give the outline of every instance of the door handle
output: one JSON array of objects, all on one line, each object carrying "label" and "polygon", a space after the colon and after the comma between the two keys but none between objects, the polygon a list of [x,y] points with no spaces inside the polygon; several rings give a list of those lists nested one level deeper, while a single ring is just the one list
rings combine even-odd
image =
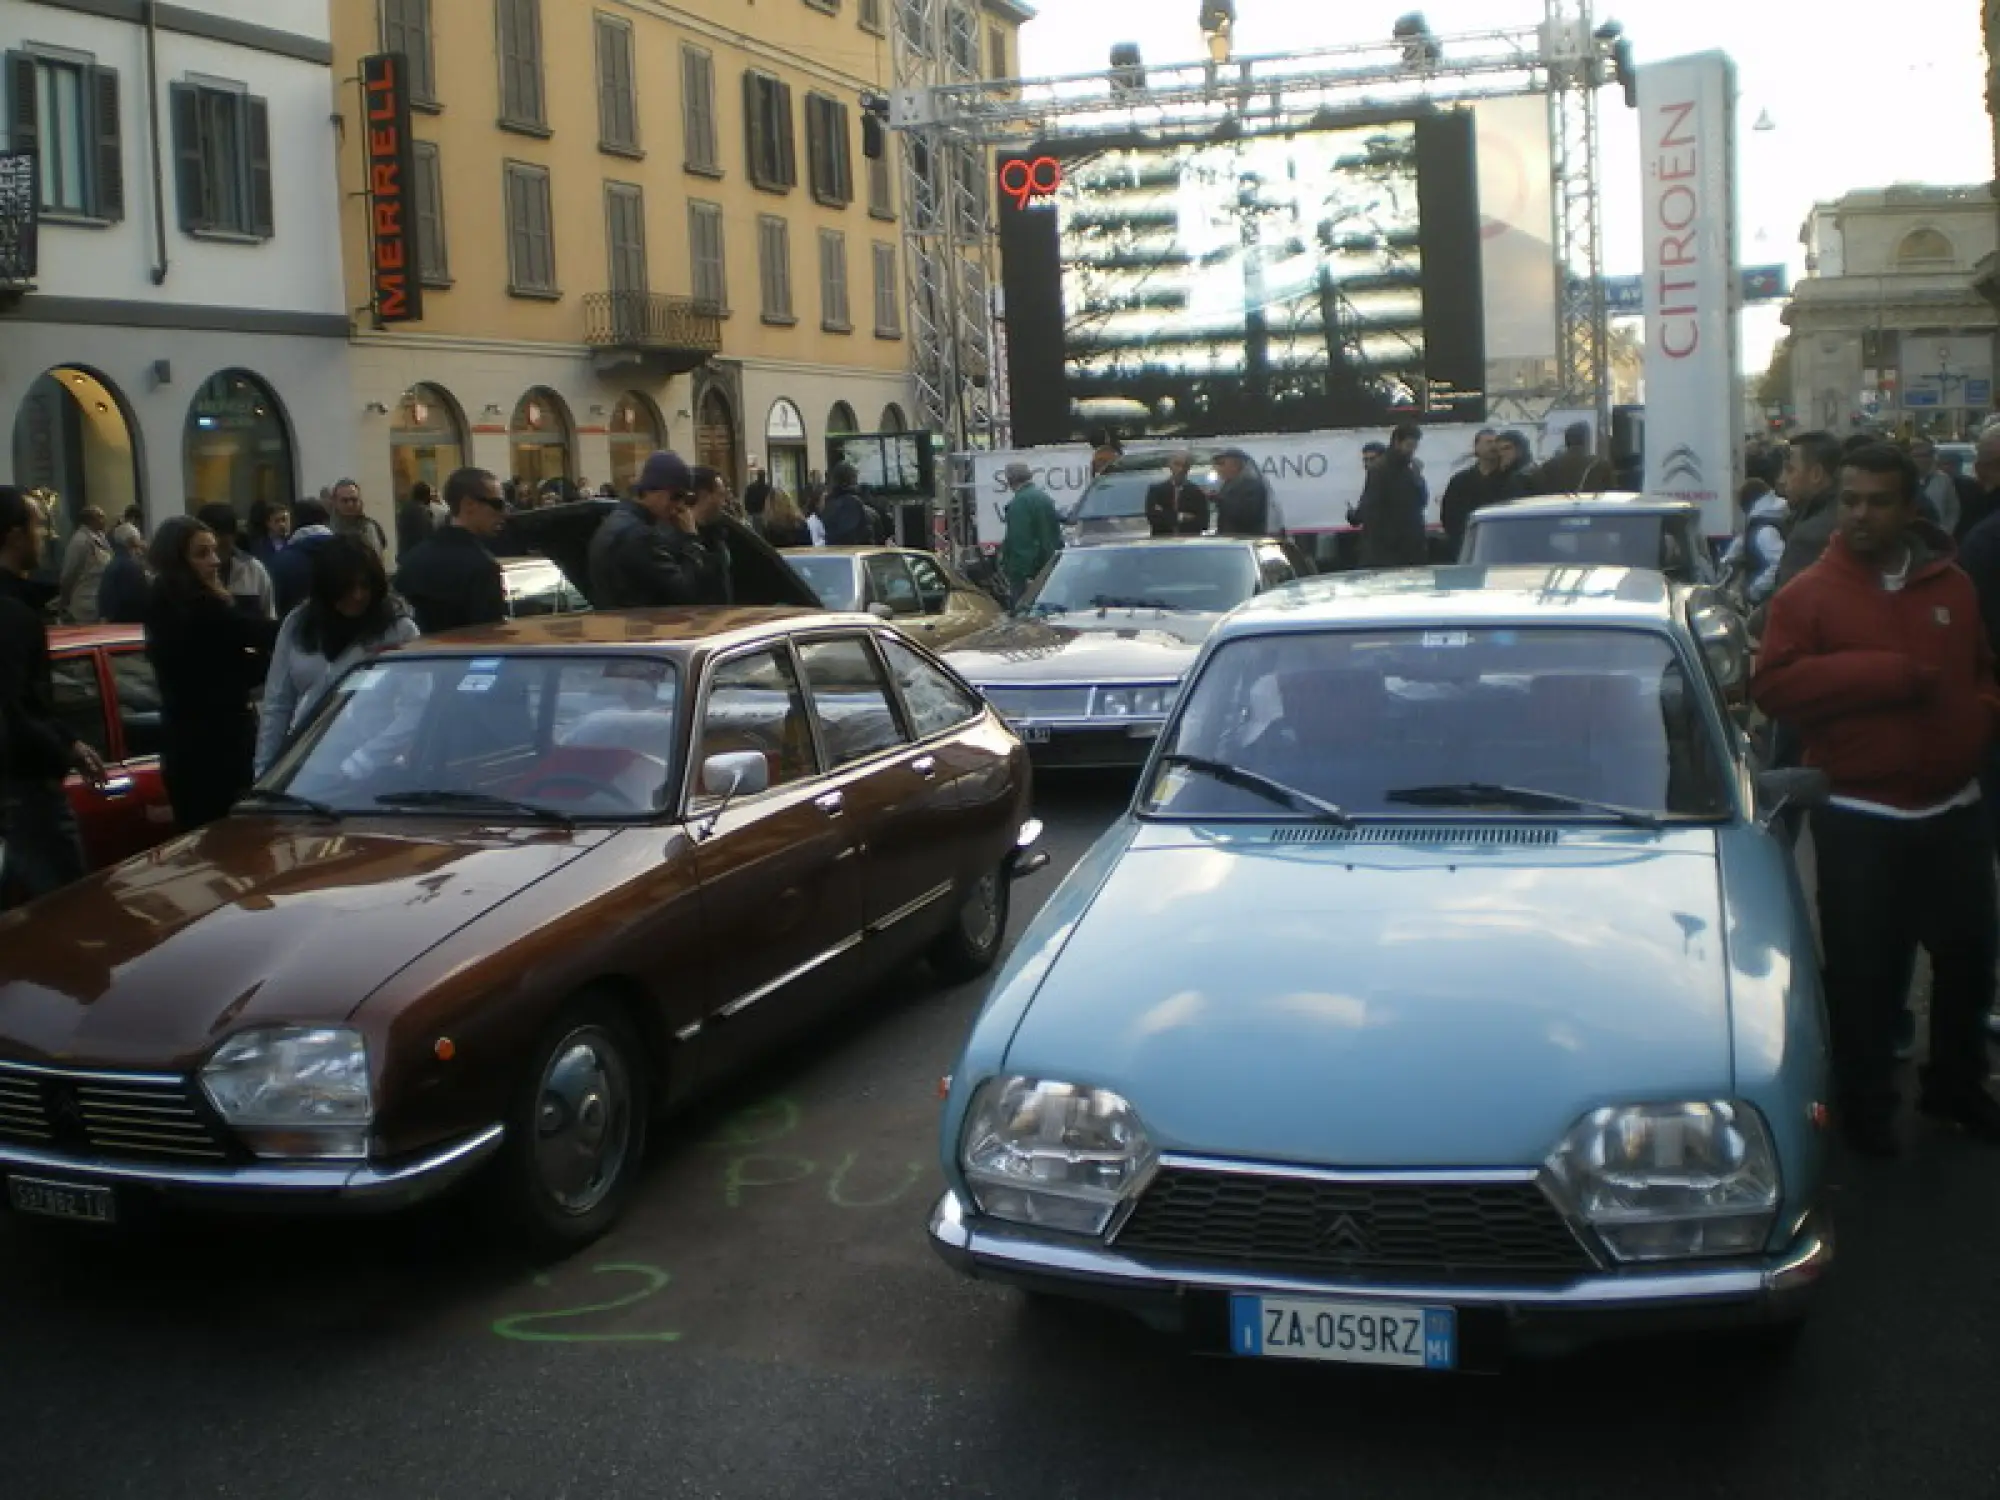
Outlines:
[{"label": "door handle", "polygon": [[133,778],[127,774],[108,778],[98,789],[101,795],[107,798],[119,798],[130,794],[134,786]]},{"label": "door handle", "polygon": [[934,776],[936,768],[936,761],[934,756],[926,755],[912,762],[911,769],[919,776],[928,779]]},{"label": "door handle", "polygon": [[829,817],[838,817],[844,813],[844,793],[837,790],[815,798],[814,805]]}]

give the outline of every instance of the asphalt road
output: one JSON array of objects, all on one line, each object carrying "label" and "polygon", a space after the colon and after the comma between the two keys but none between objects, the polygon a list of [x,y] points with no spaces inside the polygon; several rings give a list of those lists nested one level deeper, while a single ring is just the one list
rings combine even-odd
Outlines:
[{"label": "asphalt road", "polygon": [[[1007,1290],[959,1281],[931,1255],[922,1226],[935,1190],[935,1088],[980,999],[978,986],[940,993],[918,974],[667,1134],[635,1215],[575,1261],[539,1275],[487,1241],[477,1220],[449,1205],[400,1220],[354,1225],[186,1224],[120,1240],[49,1239],[0,1221],[0,1497],[101,1497],[733,1497],[885,1500],[889,1497],[1321,1497],[1793,1496],[1994,1500],[2000,1486],[2000,1154],[1921,1128],[1903,1162],[1843,1171],[1835,1202],[1842,1242],[1837,1277],[1789,1369],[1734,1368],[1702,1344],[1628,1347],[1486,1377],[1447,1377],[1191,1358],[1169,1340],[1104,1313],[1031,1308]],[[1043,788],[1055,865],[1018,889],[1031,907],[1117,812],[1124,789],[1098,781]]]}]

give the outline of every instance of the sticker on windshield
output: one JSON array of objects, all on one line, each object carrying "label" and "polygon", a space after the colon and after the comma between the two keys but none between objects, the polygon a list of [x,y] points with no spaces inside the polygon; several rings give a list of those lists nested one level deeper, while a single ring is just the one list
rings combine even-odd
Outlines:
[{"label": "sticker on windshield", "polygon": [[1424,648],[1462,648],[1470,644],[1470,636],[1468,632],[1460,631],[1433,631],[1424,633],[1423,644]]},{"label": "sticker on windshield", "polygon": [[462,693],[482,693],[491,690],[497,680],[494,675],[469,675],[459,682],[457,690]]}]

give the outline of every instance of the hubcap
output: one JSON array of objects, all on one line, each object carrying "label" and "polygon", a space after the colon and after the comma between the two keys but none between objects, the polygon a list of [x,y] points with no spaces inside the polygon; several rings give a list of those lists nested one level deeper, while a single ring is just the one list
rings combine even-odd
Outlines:
[{"label": "hubcap", "polygon": [[598,1028],[588,1026],[570,1034],[553,1051],[539,1085],[536,1119],[535,1163],[543,1189],[562,1210],[579,1216],[599,1206],[621,1175],[631,1140],[631,1082],[623,1053],[614,1039]]},{"label": "hubcap", "polygon": [[969,944],[982,952],[998,939],[1002,919],[999,875],[989,872],[976,883],[969,894],[961,915],[962,931]]}]

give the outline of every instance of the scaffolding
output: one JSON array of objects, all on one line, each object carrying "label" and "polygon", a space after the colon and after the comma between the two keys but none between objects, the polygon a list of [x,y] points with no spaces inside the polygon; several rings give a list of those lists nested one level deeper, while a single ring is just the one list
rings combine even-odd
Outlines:
[{"label": "scaffolding", "polygon": [[969,493],[969,451],[1007,446],[1002,330],[996,323],[991,176],[995,151],[1143,143],[1154,146],[1267,136],[1406,119],[1416,113],[1504,98],[1543,96],[1548,101],[1557,322],[1555,384],[1513,397],[1596,414],[1599,433],[1608,432],[1611,390],[1598,179],[1598,93],[1615,74],[1629,76],[1629,53],[1616,26],[1595,26],[1589,0],[1546,0],[1545,20],[1535,26],[1373,42],[1291,53],[1043,78],[982,79],[977,6],[967,0],[897,0],[898,64],[888,123],[904,144],[904,240],[912,313],[913,373],[920,422],[948,444],[955,498]]}]

